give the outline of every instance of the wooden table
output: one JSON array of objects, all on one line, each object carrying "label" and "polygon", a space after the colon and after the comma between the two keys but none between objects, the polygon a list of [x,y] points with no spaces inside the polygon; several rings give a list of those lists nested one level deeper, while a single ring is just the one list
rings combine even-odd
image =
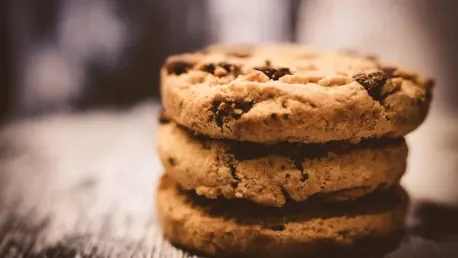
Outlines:
[{"label": "wooden table", "polygon": [[[156,223],[154,198],[156,181],[163,171],[155,151],[158,105],[149,103],[124,112],[96,112],[81,114],[60,114],[10,123],[0,131],[0,257],[82,257],[192,257],[192,255],[175,248],[163,239]],[[458,209],[454,208],[457,190],[440,190],[444,197],[443,201],[433,194],[430,199],[420,194],[429,192],[414,188],[421,188],[421,179],[428,178],[417,171],[416,176],[410,175],[406,178],[418,178],[404,183],[409,190],[422,198],[415,198],[411,214],[408,221],[408,234],[397,249],[385,256],[390,257],[458,257]],[[421,151],[413,156],[424,160]],[[456,157],[452,150],[447,150],[449,156]],[[437,149],[429,149],[430,153],[439,153]],[[450,181],[457,177],[443,176]],[[422,143],[419,147],[424,149],[426,143]],[[421,134],[412,136],[421,139]]]}]

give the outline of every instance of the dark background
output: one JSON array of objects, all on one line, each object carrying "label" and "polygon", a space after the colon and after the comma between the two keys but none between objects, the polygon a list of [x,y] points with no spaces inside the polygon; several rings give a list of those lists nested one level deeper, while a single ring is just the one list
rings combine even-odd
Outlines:
[{"label": "dark background", "polygon": [[[158,82],[159,69],[164,59],[171,54],[194,50],[219,41],[214,35],[215,25],[209,10],[209,1],[152,0],[124,1],[88,1],[52,0],[37,1],[29,0],[8,0],[0,2],[1,18],[0,24],[1,32],[0,40],[2,54],[1,65],[2,71],[1,76],[0,113],[4,118],[7,113],[9,118],[25,117],[69,110],[83,110],[104,107],[126,108],[142,101],[159,98]],[[78,93],[71,96],[54,97],[51,101],[41,99],[33,94],[45,95],[47,91],[51,92],[60,87],[65,91],[65,86],[40,87],[34,85],[37,80],[26,81],[27,74],[33,70],[27,61],[35,59],[34,54],[51,50],[68,60],[72,58],[66,52],[72,51],[71,46],[61,45],[62,39],[59,34],[59,27],[76,5],[89,12],[98,3],[109,5],[111,13],[125,28],[122,46],[109,54],[103,54],[103,47],[77,65],[83,66],[84,80],[77,82]],[[290,0],[281,2],[281,9],[288,13],[285,37],[271,37],[275,40],[286,41],[295,40],[299,0]],[[77,29],[81,31],[90,30],[93,25],[89,22]],[[110,55],[118,55],[115,61],[103,61]],[[58,72],[47,76],[61,76]]]},{"label": "dark background", "polygon": [[[297,41],[330,48],[342,48],[353,47],[401,61],[437,79],[436,103],[440,102],[443,110],[456,114],[458,91],[458,73],[454,72],[458,64],[458,33],[456,29],[458,9],[458,2],[445,0],[435,1],[420,0],[392,1],[374,1],[368,4],[360,0],[350,0],[343,4],[337,0],[235,1],[192,1],[166,0],[108,1],[104,0],[86,1],[64,0],[6,0],[0,2],[0,38],[1,64],[0,114],[11,118],[73,110],[83,110],[101,107],[125,108],[146,100],[158,99],[158,71],[166,56],[176,53],[195,50],[211,43],[286,41]],[[70,77],[71,89],[58,80],[66,80],[60,71],[47,71],[45,76],[59,78],[54,85],[46,87],[46,79],[33,72],[40,66],[48,69],[45,63],[57,57],[62,64],[70,64],[66,71],[82,78]],[[224,37],[230,33],[250,26],[252,37]],[[122,32],[110,34],[111,26],[122,26]],[[110,46],[110,41],[116,41],[116,35],[121,37],[117,47]],[[405,45],[390,45],[390,41],[402,41],[405,36]],[[315,35],[310,28],[316,28],[328,36]],[[383,38],[387,43],[371,42],[370,38]],[[352,29],[355,25],[363,27],[366,22],[369,29]],[[105,13],[83,16],[94,10]],[[416,56],[412,59],[409,49],[416,49]],[[348,40],[343,40],[336,34],[344,34]],[[270,35],[265,35],[266,28],[270,30]],[[71,40],[66,40],[65,35],[71,35]],[[99,15],[99,20],[89,20]],[[398,57],[395,53],[407,53]],[[71,25],[61,29],[62,24]],[[31,65],[32,60],[41,61]],[[78,11],[83,14],[79,20]],[[413,61],[419,59],[421,64]],[[341,23],[341,28],[335,26]]]}]

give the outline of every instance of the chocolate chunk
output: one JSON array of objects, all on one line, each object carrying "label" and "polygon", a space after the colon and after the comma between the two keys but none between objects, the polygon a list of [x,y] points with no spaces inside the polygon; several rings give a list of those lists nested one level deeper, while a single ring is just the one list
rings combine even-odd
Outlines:
[{"label": "chocolate chunk", "polygon": [[383,99],[382,92],[383,87],[389,78],[385,73],[381,72],[373,72],[375,73],[365,74],[358,74],[353,76],[353,78],[365,88],[370,96],[375,100],[380,101]]},{"label": "chocolate chunk", "polygon": [[235,66],[235,65],[227,63],[228,62],[220,62],[218,65],[224,69],[228,72],[232,72],[234,70]]},{"label": "chocolate chunk", "polygon": [[212,111],[214,114],[214,118],[216,123],[218,127],[221,127],[232,119],[239,119],[243,113],[247,112],[252,108],[253,104],[252,102],[230,102],[214,101],[212,104]]},{"label": "chocolate chunk", "polygon": [[240,109],[242,109],[245,114],[247,112],[252,108],[253,104],[252,102],[241,102],[239,103],[235,103],[235,108]]},{"label": "chocolate chunk", "polygon": [[166,64],[166,68],[169,75],[170,74],[180,75],[187,72],[191,69],[193,68],[193,64],[188,62],[182,61],[176,61]]},{"label": "chocolate chunk", "polygon": [[209,73],[214,74],[216,67],[214,64],[205,64],[202,68],[202,70]]},{"label": "chocolate chunk", "polygon": [[214,101],[212,105],[212,111],[214,114],[215,124],[216,122],[217,126],[221,128],[223,126],[225,117],[229,116],[228,115],[228,112],[220,108],[220,107],[222,103],[221,101]]},{"label": "chocolate chunk", "polygon": [[262,72],[266,75],[271,79],[273,80],[277,80],[286,75],[290,75],[291,73],[289,69],[287,68],[277,68],[279,69],[269,67],[265,66],[267,67],[256,67],[252,69],[254,69]]},{"label": "chocolate chunk", "polygon": [[219,66],[226,70],[226,72],[231,73],[236,77],[240,74],[241,74],[241,70],[239,66],[225,62],[222,62],[218,63]]}]

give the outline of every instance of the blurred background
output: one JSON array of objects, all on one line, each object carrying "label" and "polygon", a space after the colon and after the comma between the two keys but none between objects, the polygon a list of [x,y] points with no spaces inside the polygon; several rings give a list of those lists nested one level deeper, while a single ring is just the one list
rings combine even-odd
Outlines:
[{"label": "blurred background", "polygon": [[[418,198],[458,204],[458,139],[458,74],[455,70],[458,66],[458,2],[446,0],[371,0],[237,0],[225,1],[139,0],[135,1],[107,0],[2,0],[0,4],[0,118],[5,131],[15,131],[18,121],[34,121],[67,114],[67,120],[58,120],[48,128],[52,133],[46,135],[55,135],[56,124],[71,123],[71,115],[100,110],[119,112],[141,108],[142,118],[155,123],[155,107],[159,106],[158,70],[167,55],[194,50],[213,43],[280,42],[297,42],[327,49],[355,49],[361,52],[374,54],[435,78],[437,82],[433,105],[426,123],[408,138],[411,147],[409,169],[404,184]],[[108,124],[114,128],[122,121],[110,117]],[[98,138],[103,130],[94,129],[90,135]],[[105,118],[100,116],[94,120],[99,122]]]}]

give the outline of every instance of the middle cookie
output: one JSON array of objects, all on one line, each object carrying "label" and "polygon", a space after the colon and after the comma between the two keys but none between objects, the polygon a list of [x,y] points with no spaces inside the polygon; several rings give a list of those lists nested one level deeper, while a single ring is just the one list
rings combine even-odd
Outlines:
[{"label": "middle cookie", "polygon": [[354,199],[381,188],[387,188],[398,183],[406,168],[407,146],[403,138],[397,139],[367,140],[355,145],[339,143],[313,144],[281,143],[272,145],[211,139],[204,136],[198,136],[170,121],[163,121],[160,127],[158,140],[159,154],[168,175],[185,189],[190,190],[194,189],[198,195],[202,195],[208,198],[215,198],[219,197],[247,199],[264,205],[275,206],[283,206],[288,199],[303,201],[313,196],[332,201]]}]

